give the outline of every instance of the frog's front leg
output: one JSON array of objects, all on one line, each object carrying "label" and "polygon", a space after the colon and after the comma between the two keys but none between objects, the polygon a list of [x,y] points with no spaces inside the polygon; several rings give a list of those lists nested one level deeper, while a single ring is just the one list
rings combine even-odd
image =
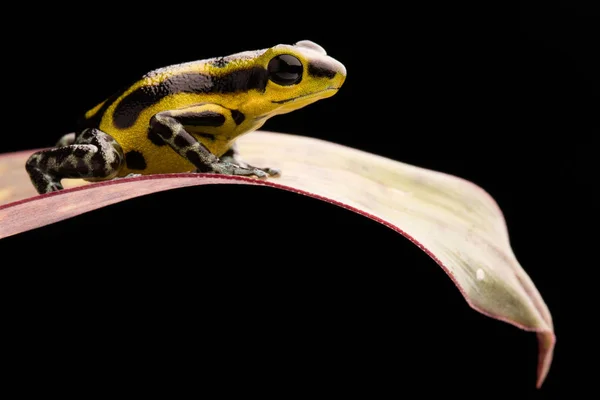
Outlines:
[{"label": "frog's front leg", "polygon": [[[90,128],[83,131],[77,137],[72,144],[40,151],[32,154],[26,163],[26,169],[35,188],[41,194],[64,189],[60,181],[65,178],[84,178],[92,180],[110,179],[116,175],[123,162],[123,153],[119,144],[110,136],[99,130]],[[61,139],[60,143],[70,141]]]},{"label": "frog's front leg", "polygon": [[266,167],[256,167],[249,164],[244,161],[240,158],[239,152],[237,148],[237,144],[235,143],[220,157],[221,161],[229,162],[243,167],[257,169],[261,170],[265,172],[270,176],[279,176],[281,173],[279,169],[272,168]]},{"label": "frog's front leg", "polygon": [[[202,143],[197,140],[186,130],[186,126],[195,128],[205,126],[220,126],[227,118],[225,113],[232,113],[225,108],[209,104],[202,104],[197,106],[189,107],[179,110],[171,110],[158,113],[151,118],[150,125],[150,134],[161,139],[182,157],[195,166],[198,172],[209,172],[228,175],[253,176],[264,178],[268,176],[266,172],[260,169],[249,166],[241,166],[228,161],[221,160],[207,149]],[[215,108],[219,108],[219,112],[215,112]]]}]

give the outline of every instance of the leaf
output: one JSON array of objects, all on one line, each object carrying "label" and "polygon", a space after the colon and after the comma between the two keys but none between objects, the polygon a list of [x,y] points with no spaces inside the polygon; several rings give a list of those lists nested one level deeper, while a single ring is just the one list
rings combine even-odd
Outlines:
[{"label": "leaf", "polygon": [[485,315],[537,333],[539,345],[537,387],[541,387],[551,365],[555,340],[552,318],[540,294],[517,260],[511,248],[504,218],[496,203],[484,190],[470,182],[442,173],[417,167],[321,140],[277,133],[256,132],[239,139],[240,151],[246,161],[255,165],[281,168],[283,176],[264,181],[256,179],[208,174],[166,174],[126,178],[91,184],[80,180],[63,180],[66,190],[43,195],[36,194],[25,172],[24,164],[31,151],[6,154],[0,157],[0,238],[33,229],[131,198],[180,187],[208,184],[245,184],[270,186],[310,196],[348,209],[372,219],[400,233],[420,248],[439,264],[453,281],[471,307]]}]

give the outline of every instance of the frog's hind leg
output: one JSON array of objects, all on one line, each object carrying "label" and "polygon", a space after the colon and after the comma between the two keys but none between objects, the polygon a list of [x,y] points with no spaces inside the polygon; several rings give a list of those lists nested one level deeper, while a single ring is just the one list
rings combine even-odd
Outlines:
[{"label": "frog's hind leg", "polygon": [[64,178],[109,179],[115,177],[124,161],[123,152],[120,146],[112,137],[97,129],[90,128],[81,132],[71,144],[37,152],[30,156],[26,163],[26,169],[35,188],[41,194],[64,189],[60,181]]},{"label": "frog's hind leg", "polygon": [[238,165],[244,168],[251,168],[261,170],[268,174],[270,176],[278,176],[282,174],[279,169],[272,168],[266,167],[258,167],[250,165],[241,159],[237,148],[237,144],[235,143],[220,157],[221,161],[227,162]]}]

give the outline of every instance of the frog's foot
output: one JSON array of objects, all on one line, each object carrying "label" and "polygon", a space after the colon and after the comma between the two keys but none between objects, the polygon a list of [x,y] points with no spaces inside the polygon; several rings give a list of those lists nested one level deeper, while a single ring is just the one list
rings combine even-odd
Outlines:
[{"label": "frog's foot", "polygon": [[237,146],[235,144],[230,147],[230,149],[220,157],[221,162],[235,164],[243,168],[261,171],[272,177],[280,176],[282,172],[278,169],[266,167],[259,167],[253,166],[245,162],[241,159],[237,150]]},{"label": "frog's foot", "polygon": [[281,171],[278,169],[267,167],[256,167],[246,163],[238,159],[237,164],[246,168],[262,171],[271,177],[277,177],[281,175]]},{"label": "frog's foot", "polygon": [[60,181],[65,178],[88,178],[96,180],[109,179],[116,175],[123,162],[123,153],[119,144],[110,136],[96,129],[86,129],[76,138],[73,144],[40,151],[30,156],[26,163],[26,169],[35,188],[41,194],[64,189]]},{"label": "frog's foot", "polygon": [[266,179],[269,175],[264,171],[262,169],[250,167],[243,167],[239,165],[227,162],[220,161],[215,163],[211,165],[205,169],[198,169],[194,172],[208,172],[227,175],[246,176],[255,176],[261,179]]}]

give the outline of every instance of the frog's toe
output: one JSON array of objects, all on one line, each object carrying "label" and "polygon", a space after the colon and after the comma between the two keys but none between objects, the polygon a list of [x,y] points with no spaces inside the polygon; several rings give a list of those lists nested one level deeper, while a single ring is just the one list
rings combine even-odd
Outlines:
[{"label": "frog's toe", "polygon": [[274,177],[282,175],[281,174],[281,170],[275,168],[265,167],[257,167],[250,165],[246,164],[246,167],[250,169],[255,170],[261,171],[263,172],[270,177]]},{"label": "frog's toe", "polygon": [[280,169],[265,167],[267,168],[259,168],[263,171],[266,172],[269,176],[274,177],[281,176],[281,171]]},{"label": "frog's toe", "polygon": [[266,179],[269,177],[269,173],[265,171],[262,169],[254,169],[252,173],[260,179]]},{"label": "frog's toe", "polygon": [[[219,174],[229,175],[244,176],[255,176],[261,179],[266,179],[270,175],[266,172],[261,169],[253,167],[244,167],[234,164],[227,162],[219,162],[211,165],[209,171],[203,171],[206,172],[211,172]],[[200,171],[196,170],[198,172]]]},{"label": "frog's toe", "polygon": [[51,192],[56,191],[63,190],[63,188],[62,184],[58,183],[50,183],[48,187],[48,191]]}]

